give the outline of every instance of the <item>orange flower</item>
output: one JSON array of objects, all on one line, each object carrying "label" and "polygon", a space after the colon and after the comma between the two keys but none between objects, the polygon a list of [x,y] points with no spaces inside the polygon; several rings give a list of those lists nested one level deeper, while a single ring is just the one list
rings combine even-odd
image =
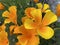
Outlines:
[{"label": "orange flower", "polygon": [[19,31],[22,35],[21,35],[17,37],[19,42],[16,44],[27,45],[38,45],[39,43],[39,37],[37,35],[36,30],[31,30],[25,29],[23,25],[22,25],[18,28],[16,26],[15,30],[17,30],[18,29]]},{"label": "orange flower", "polygon": [[38,3],[40,1],[38,0],[32,0],[36,3]]},{"label": "orange flower", "polygon": [[4,24],[0,26],[0,32],[3,31],[5,31],[5,24]]},{"label": "orange flower", "polygon": [[[0,45],[8,45],[9,44],[7,36],[7,33],[5,31],[1,31],[0,34]],[[3,35],[2,36],[2,34],[3,34]]]},{"label": "orange flower", "polygon": [[13,25],[9,27],[10,29],[10,34],[14,34],[13,33],[15,34],[20,33],[19,28],[21,26]]},{"label": "orange flower", "polygon": [[[57,20],[57,16],[53,13],[50,11],[46,12],[45,16],[42,18],[42,14],[41,9],[37,9],[30,11],[30,13],[33,18],[26,18],[25,20],[25,17],[23,23],[26,29],[36,29],[38,34],[42,37],[46,39],[50,39],[54,34],[54,30],[50,27],[48,25],[56,21]],[[29,15],[29,14],[28,13],[28,15]]]},{"label": "orange flower", "polygon": [[12,23],[17,24],[17,16],[16,11],[17,13],[16,6],[11,6],[10,8],[9,6],[9,11],[7,11],[3,12],[2,16],[4,17],[8,17],[5,19],[5,23],[7,23],[14,22]]},{"label": "orange flower", "polygon": [[60,4],[57,4],[56,8],[56,12],[57,16],[60,16]]},{"label": "orange flower", "polygon": [[4,9],[4,5],[0,2],[0,10],[3,10]]}]

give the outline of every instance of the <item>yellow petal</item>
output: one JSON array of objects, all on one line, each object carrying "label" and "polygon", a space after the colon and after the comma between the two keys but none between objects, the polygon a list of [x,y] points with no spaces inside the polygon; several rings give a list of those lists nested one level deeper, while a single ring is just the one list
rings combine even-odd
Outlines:
[{"label": "yellow petal", "polygon": [[7,24],[5,23],[10,23],[12,21],[9,19],[5,19],[4,23]]},{"label": "yellow petal", "polygon": [[52,11],[48,9],[48,10],[45,11],[45,13],[50,12],[48,11]]},{"label": "yellow petal", "polygon": [[43,10],[45,10],[49,8],[49,5],[48,4],[44,4]]},{"label": "yellow petal", "polygon": [[37,24],[34,22],[32,22],[34,21],[30,19],[26,19],[24,23],[25,28],[28,29],[35,29]]},{"label": "yellow petal", "polygon": [[31,13],[31,11],[35,9],[34,7],[30,7],[25,9],[25,13],[30,19],[32,17],[30,13]]},{"label": "yellow petal", "polygon": [[42,14],[41,9],[34,9],[36,10],[32,10],[31,13],[32,16],[35,21],[35,22],[40,23],[41,23],[42,18]]},{"label": "yellow petal", "polygon": [[42,4],[40,3],[38,3],[36,4],[39,9],[42,9]]},{"label": "yellow petal", "polygon": [[54,32],[53,29],[47,26],[45,27],[43,27],[37,30],[38,34],[43,38],[45,39],[49,39],[52,38],[53,34],[54,36]]},{"label": "yellow petal", "polygon": [[46,13],[42,21],[43,26],[44,25],[48,25],[56,21],[57,21],[57,16],[52,12],[50,11]]},{"label": "yellow petal", "polygon": [[2,15],[4,17],[9,17],[9,12],[8,11],[4,11]]}]

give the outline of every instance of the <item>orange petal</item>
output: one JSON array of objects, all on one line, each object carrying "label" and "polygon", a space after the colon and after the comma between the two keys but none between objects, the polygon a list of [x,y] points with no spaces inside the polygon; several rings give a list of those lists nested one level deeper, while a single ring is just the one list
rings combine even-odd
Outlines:
[{"label": "orange petal", "polygon": [[3,10],[4,9],[4,5],[0,2],[0,10]]},{"label": "orange petal", "polygon": [[1,27],[0,25],[0,31],[5,31],[5,27],[6,28],[4,23]]},{"label": "orange petal", "polygon": [[36,3],[38,3],[40,1],[38,0],[32,0]]},{"label": "orange petal", "polygon": [[42,21],[43,26],[44,25],[48,25],[56,21],[57,21],[57,17],[53,12],[49,11],[45,14],[45,15]]},{"label": "orange petal", "polygon": [[9,27],[10,31],[11,33],[12,31],[12,30],[17,26],[13,25]]},{"label": "orange petal", "polygon": [[16,26],[13,33],[17,34],[20,33],[20,26]]},{"label": "orange petal", "polygon": [[10,14],[11,12],[13,15],[17,15],[16,14],[17,11],[16,6],[13,6],[9,7]]},{"label": "orange petal", "polygon": [[60,16],[60,4],[57,4],[56,8],[56,12],[57,16]]},{"label": "orange petal", "polygon": [[27,40],[25,36],[19,36],[17,37],[21,45],[26,45],[27,44]]},{"label": "orange petal", "polygon": [[23,35],[27,34],[26,35],[28,34],[33,35],[37,35],[37,33],[35,29],[34,30],[32,29],[33,30],[27,29],[22,25],[21,25],[19,29],[20,29],[20,33],[25,34]]},{"label": "orange petal", "polygon": [[[38,45],[39,43],[39,37],[37,36],[33,36],[32,38],[28,40],[27,45]],[[33,42],[33,43],[32,44],[32,42]]]},{"label": "orange petal", "polygon": [[28,20],[28,17],[26,16],[24,17],[22,17],[22,23],[24,23],[27,18]]},{"label": "orange petal", "polygon": [[30,7],[25,9],[25,14],[29,17],[31,18],[32,17],[30,13],[31,13],[31,11],[35,9],[34,7]]},{"label": "orange petal", "polygon": [[43,27],[37,30],[38,34],[45,39],[49,39],[52,38],[53,34],[54,36],[54,30],[51,28],[47,26],[45,27]]}]

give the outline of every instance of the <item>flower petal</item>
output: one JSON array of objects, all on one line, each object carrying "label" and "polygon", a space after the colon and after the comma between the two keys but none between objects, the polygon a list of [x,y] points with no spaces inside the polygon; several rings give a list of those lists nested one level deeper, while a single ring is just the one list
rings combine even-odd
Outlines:
[{"label": "flower petal", "polygon": [[9,19],[5,19],[4,23],[7,24],[5,23],[10,23],[12,21]]},{"label": "flower petal", "polygon": [[25,14],[29,17],[31,18],[32,17],[30,13],[31,13],[31,11],[35,9],[34,7],[30,7],[25,9]]},{"label": "flower petal", "polygon": [[20,33],[20,26],[15,26],[14,32],[12,33],[16,34]]},{"label": "flower petal", "polygon": [[45,15],[42,21],[43,26],[44,25],[48,25],[56,21],[57,21],[57,16],[53,13],[50,11],[48,11]]},{"label": "flower petal", "polygon": [[42,4],[40,3],[38,3],[36,4],[39,9],[42,9]]},{"label": "flower petal", "polygon": [[56,8],[56,12],[57,16],[60,16],[60,4],[57,4]]},{"label": "flower petal", "polygon": [[28,20],[28,17],[26,16],[24,17],[22,17],[22,23],[24,23],[27,18]]},{"label": "flower petal", "polygon": [[37,24],[41,23],[42,18],[42,14],[41,9],[34,9],[36,10],[32,10],[31,13],[32,16],[35,21],[36,23],[37,21]]},{"label": "flower petal", "polygon": [[43,27],[37,30],[38,34],[45,39],[49,39],[52,38],[53,34],[54,36],[54,32],[53,29],[47,26],[45,27]]},{"label": "flower petal", "polygon": [[28,29],[35,29],[37,24],[34,22],[32,22],[34,21],[30,19],[26,19],[24,23],[25,28]]},{"label": "flower petal", "polygon": [[3,10],[4,9],[4,5],[0,2],[0,10]]},{"label": "flower petal", "polygon": [[16,11],[16,6],[13,6],[9,7],[9,12],[14,15],[16,15],[17,9]]},{"label": "flower petal", "polygon": [[[37,36],[33,36],[29,41],[28,39],[27,45],[38,45],[39,43],[39,37]],[[33,43],[32,44],[32,42],[33,42]]]},{"label": "flower petal", "polygon": [[26,37],[24,36],[19,36],[17,37],[21,45],[26,45],[27,43]]},{"label": "flower petal", "polygon": [[9,17],[9,12],[8,11],[4,11],[2,15],[4,17]]},{"label": "flower petal", "polygon": [[49,8],[49,5],[48,4],[44,4],[44,6],[43,10],[45,10]]}]

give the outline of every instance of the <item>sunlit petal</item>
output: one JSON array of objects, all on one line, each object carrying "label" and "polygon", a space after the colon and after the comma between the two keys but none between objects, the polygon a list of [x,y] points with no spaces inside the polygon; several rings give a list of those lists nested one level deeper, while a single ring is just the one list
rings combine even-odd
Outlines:
[{"label": "sunlit petal", "polygon": [[24,23],[25,28],[28,29],[35,29],[37,24],[33,22],[34,21],[30,19],[26,19]]},{"label": "sunlit petal", "polygon": [[2,15],[4,17],[9,17],[9,12],[8,11],[4,11]]},{"label": "sunlit petal", "polygon": [[5,19],[4,23],[7,24],[5,23],[10,23],[12,21],[9,19]]},{"label": "sunlit petal", "polygon": [[53,13],[50,11],[46,13],[42,21],[43,25],[48,25],[56,21],[57,21],[57,16]]},{"label": "sunlit petal", "polygon": [[42,9],[42,4],[40,3],[38,3],[36,4],[39,9]]},{"label": "sunlit petal", "polygon": [[48,4],[44,4],[43,10],[45,10],[49,8],[49,5]]},{"label": "sunlit petal", "polygon": [[37,30],[38,34],[45,39],[49,39],[52,38],[53,34],[54,36],[54,32],[53,29],[47,26],[45,27],[43,27]]},{"label": "sunlit petal", "polygon": [[40,23],[41,23],[42,18],[42,14],[41,9],[34,9],[36,10],[32,10],[31,13],[32,16],[35,21],[35,22]]}]

